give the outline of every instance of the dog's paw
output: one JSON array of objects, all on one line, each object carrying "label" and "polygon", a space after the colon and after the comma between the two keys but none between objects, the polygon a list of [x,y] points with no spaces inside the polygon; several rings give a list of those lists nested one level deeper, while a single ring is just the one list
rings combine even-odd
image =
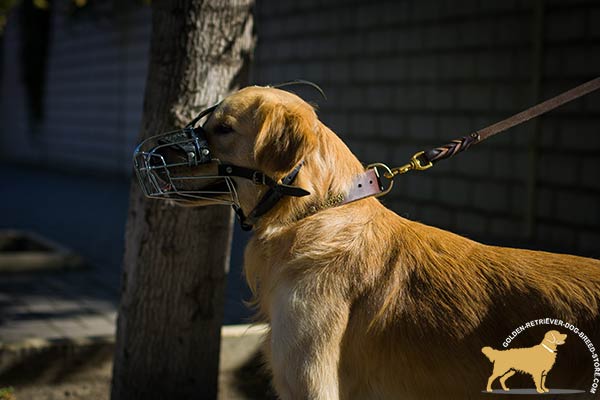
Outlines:
[{"label": "dog's paw", "polygon": [[502,389],[506,392],[510,391],[510,388],[506,387],[505,387]]},{"label": "dog's paw", "polygon": [[550,391],[550,390],[546,388],[542,389],[545,391],[543,392],[547,392],[546,393]]},{"label": "dog's paw", "polygon": [[539,393],[545,393],[544,389],[538,388],[536,388],[536,391]]},{"label": "dog's paw", "polygon": [[491,393],[493,390],[490,388],[486,388],[486,391]]}]

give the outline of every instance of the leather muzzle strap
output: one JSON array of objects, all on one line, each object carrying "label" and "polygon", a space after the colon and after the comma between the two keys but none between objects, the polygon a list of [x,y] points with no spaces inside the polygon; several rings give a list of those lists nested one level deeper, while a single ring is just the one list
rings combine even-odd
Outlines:
[{"label": "leather muzzle strap", "polygon": [[258,171],[242,167],[230,166],[224,166],[221,172],[225,172],[229,175],[234,176],[238,176],[253,180],[257,184],[263,184],[271,186],[252,211],[246,217],[239,206],[233,206],[234,210],[238,217],[242,230],[249,231],[260,217],[269,211],[285,196],[302,197],[310,194],[309,192],[299,187],[291,186],[298,174],[304,162],[301,162],[287,175],[278,183],[264,174],[260,175],[260,180],[257,181],[256,174]]},{"label": "leather muzzle strap", "polygon": [[281,183],[277,182],[270,177],[259,170],[228,164],[220,164],[218,167],[218,172],[219,176],[229,176],[245,178],[257,185],[266,185],[282,195],[297,197],[309,195],[310,193],[302,188],[290,185],[294,181],[288,177],[292,176],[295,177],[301,166],[301,164],[294,169],[287,177],[283,178]]}]

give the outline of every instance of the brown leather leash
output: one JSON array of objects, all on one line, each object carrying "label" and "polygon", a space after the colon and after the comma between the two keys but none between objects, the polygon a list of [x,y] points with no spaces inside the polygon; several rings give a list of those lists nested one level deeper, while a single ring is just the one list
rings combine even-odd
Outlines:
[{"label": "brown leather leash", "polygon": [[435,162],[449,158],[490,137],[548,112],[562,105],[592,92],[600,88],[600,77],[596,78],[552,98],[501,121],[463,137],[453,140],[449,143],[426,151],[422,151],[415,154],[408,163],[400,167],[391,169],[391,173],[387,173],[385,176],[390,179],[398,174],[402,174],[412,170],[425,170],[432,167]]},{"label": "brown leather leash", "polygon": [[[463,137],[456,139],[445,145],[417,153],[412,156],[408,163],[396,168],[389,168],[386,164],[378,163],[369,165],[364,173],[355,178],[354,183],[347,196],[339,205],[347,203],[371,196],[381,196],[386,194],[393,188],[393,180],[396,175],[403,174],[413,170],[421,171],[429,169],[437,162],[451,157],[490,137],[548,112],[558,107],[599,89],[600,89],[600,76],[587,82],[510,117]],[[384,171],[383,176],[389,180],[389,186],[385,187],[381,180],[381,174],[378,167]]]}]

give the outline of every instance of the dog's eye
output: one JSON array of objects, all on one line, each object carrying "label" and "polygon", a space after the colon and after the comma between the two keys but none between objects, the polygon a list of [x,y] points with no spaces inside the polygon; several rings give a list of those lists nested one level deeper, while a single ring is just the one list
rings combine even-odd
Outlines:
[{"label": "dog's eye", "polygon": [[233,132],[233,128],[229,124],[225,123],[220,123],[222,124],[217,125],[214,130],[216,134],[225,134]]}]

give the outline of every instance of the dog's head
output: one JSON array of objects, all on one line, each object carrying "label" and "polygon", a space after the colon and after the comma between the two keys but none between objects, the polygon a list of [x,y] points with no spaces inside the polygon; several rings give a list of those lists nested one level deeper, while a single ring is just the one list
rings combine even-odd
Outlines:
[{"label": "dog's head", "polygon": [[566,334],[562,334],[559,332],[555,330],[551,330],[546,333],[544,337],[544,341],[556,346],[564,344],[567,336]]},{"label": "dog's head", "polygon": [[[217,175],[218,164],[228,164],[260,171],[276,181],[291,171],[311,153],[317,141],[317,132],[320,123],[312,106],[294,94],[274,88],[253,86],[243,89],[231,95],[222,101],[208,117],[203,127],[213,162],[198,165],[191,167],[184,165],[172,170],[178,176],[196,177]],[[259,187],[247,179],[238,179],[233,177],[235,188],[243,204],[245,196],[248,203],[253,203],[255,199],[265,191],[266,187]],[[224,180],[216,179],[192,179],[182,182],[186,190],[204,190],[217,192],[224,189]],[[166,148],[159,154],[170,164],[184,161],[185,153]],[[204,199],[192,203],[192,205],[210,205],[226,199],[224,194],[208,194]]]},{"label": "dog's head", "polygon": [[314,146],[316,139],[315,133],[318,125],[318,120],[313,107],[294,94],[278,89],[266,87],[248,87],[226,98],[214,111],[204,126],[214,156],[223,162],[261,170],[269,175],[277,177],[291,171]]}]

